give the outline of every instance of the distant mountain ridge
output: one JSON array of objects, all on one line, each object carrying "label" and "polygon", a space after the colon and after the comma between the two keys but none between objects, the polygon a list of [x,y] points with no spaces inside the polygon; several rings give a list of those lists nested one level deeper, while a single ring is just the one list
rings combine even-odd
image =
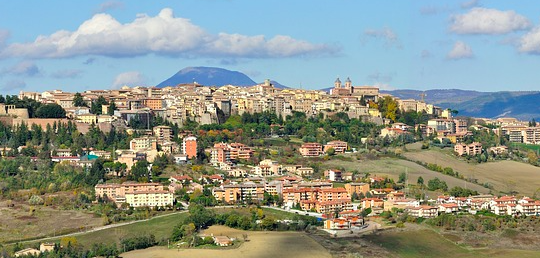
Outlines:
[{"label": "distant mountain ridge", "polygon": [[[256,85],[258,84],[245,74],[241,72],[228,70],[226,69],[214,67],[186,67],[164,81],[158,84],[157,87],[161,88],[169,86],[174,86],[187,83],[197,83],[206,86],[218,86],[218,87],[226,85],[242,86],[246,87]],[[275,81],[270,81],[278,88],[289,88]]]},{"label": "distant mountain ridge", "polygon": [[459,111],[458,115],[487,118],[510,117],[514,117],[523,120],[529,120],[533,118],[537,120],[540,118],[540,91],[523,91],[483,92],[467,90],[451,89],[446,89],[442,90],[428,90],[424,91],[412,90],[403,90],[381,91],[403,99],[415,99],[420,100],[422,93],[426,94],[425,98],[425,102],[445,108],[451,108]]}]

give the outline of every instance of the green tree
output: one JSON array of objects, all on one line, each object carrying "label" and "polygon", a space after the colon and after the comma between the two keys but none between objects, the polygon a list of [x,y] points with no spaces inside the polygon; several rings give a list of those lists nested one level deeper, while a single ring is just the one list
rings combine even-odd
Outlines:
[{"label": "green tree", "polygon": [[86,107],[87,105],[84,100],[82,96],[78,91],[74,96],[73,101],[73,106],[78,107]]},{"label": "green tree", "polygon": [[90,112],[93,114],[101,115],[102,113],[102,105],[107,105],[109,104],[103,96],[99,96],[98,99],[91,104]]},{"label": "green tree", "polygon": [[65,118],[66,114],[65,110],[59,105],[54,103],[50,103],[52,104],[46,104],[39,107],[36,112],[36,117],[41,118]]},{"label": "green tree", "polygon": [[422,185],[424,184],[424,180],[423,177],[419,176],[417,180],[417,185],[423,186]]}]

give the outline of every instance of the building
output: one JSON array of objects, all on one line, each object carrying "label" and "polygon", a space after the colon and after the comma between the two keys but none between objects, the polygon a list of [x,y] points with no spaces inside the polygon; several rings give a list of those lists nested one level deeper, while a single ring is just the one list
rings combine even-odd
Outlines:
[{"label": "building", "polygon": [[348,145],[347,142],[341,141],[331,141],[324,145],[324,150],[322,150],[326,153],[330,148],[333,148],[335,151],[335,153],[346,153],[344,152],[348,149]]},{"label": "building", "polygon": [[438,216],[438,207],[423,205],[419,205],[421,206],[412,207],[408,207],[405,209],[408,214],[413,217],[418,218],[433,218]]},{"label": "building", "polygon": [[130,141],[130,150],[137,151],[156,150],[157,150],[157,139],[154,137],[138,137],[140,138],[135,138]]},{"label": "building", "polygon": [[174,199],[174,195],[168,191],[164,190],[152,190],[148,191],[130,191],[125,193],[125,202],[131,207],[172,207]]},{"label": "building", "polygon": [[227,163],[231,162],[230,155],[230,150],[226,143],[216,143],[212,149],[211,150],[211,159],[210,161],[213,166],[217,166],[221,163]]},{"label": "building", "polygon": [[459,156],[467,155],[470,156],[474,156],[482,153],[482,144],[477,142],[473,142],[475,143],[467,144],[459,143],[454,146],[454,150],[457,154]]},{"label": "building", "polygon": [[171,127],[169,126],[157,126],[153,128],[153,133],[159,142],[171,141],[173,137],[173,132]]},{"label": "building", "polygon": [[195,136],[191,135],[187,137],[185,137],[183,138],[182,145],[182,153],[188,157],[190,159],[197,157],[197,139]]},{"label": "building", "polygon": [[370,185],[366,183],[348,183],[344,185],[344,186],[348,194],[352,197],[355,192],[358,196],[361,193],[365,196],[366,193],[370,191]]},{"label": "building", "polygon": [[342,171],[334,169],[332,169],[324,171],[324,177],[330,181],[334,181],[332,182],[338,181],[342,181]]},{"label": "building", "polygon": [[304,143],[299,149],[300,154],[305,157],[316,157],[322,155],[323,153],[322,145],[318,143]]}]

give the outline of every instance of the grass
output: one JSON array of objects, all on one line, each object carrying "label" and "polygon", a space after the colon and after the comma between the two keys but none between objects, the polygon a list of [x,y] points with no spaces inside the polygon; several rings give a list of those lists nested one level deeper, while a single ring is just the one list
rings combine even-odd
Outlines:
[{"label": "grass", "polygon": [[[147,221],[141,221],[130,224],[108,229],[76,235],[75,237],[78,243],[88,247],[95,243],[115,243],[119,244],[122,238],[127,238],[145,234],[154,234],[157,240],[169,238],[172,232],[174,226],[181,222],[189,214],[185,212],[183,213],[176,213],[166,216],[153,218]],[[263,213],[276,219],[289,219],[296,215],[288,212],[266,208],[263,208]],[[214,210],[218,213],[229,212],[234,211],[240,214],[247,215],[251,214],[249,208],[229,208],[219,209],[220,208]],[[61,238],[60,237],[49,240],[53,242],[59,242]]]},{"label": "grass", "polygon": [[403,258],[424,257],[452,258],[455,257],[476,258],[521,257],[540,257],[540,251],[534,251],[507,249],[468,249],[460,246],[431,230],[419,230],[417,231],[391,232],[387,232],[375,235],[369,235],[365,237],[372,242],[380,245],[387,250]]},{"label": "grass", "polygon": [[538,153],[540,150],[540,145],[527,144],[523,143],[512,143],[512,146],[516,147],[520,149],[529,150],[531,150]]},{"label": "grass", "polygon": [[373,176],[387,176],[397,181],[400,174],[404,172],[408,173],[410,184],[415,184],[420,176],[424,179],[425,185],[430,180],[436,177],[446,182],[449,188],[456,186],[465,187],[479,192],[480,193],[488,193],[490,190],[479,185],[473,184],[464,180],[453,177],[437,172],[429,170],[413,162],[405,160],[393,158],[381,158],[376,160],[348,161],[333,159],[324,162],[321,170],[333,168],[345,168],[346,171],[352,171],[356,170],[360,173],[369,173]]},{"label": "grass", "polygon": [[474,163],[469,163],[465,160],[456,158],[450,151],[436,148],[432,148],[428,150],[414,150],[408,147],[410,151],[403,154],[407,159],[429,163],[433,163],[445,167],[449,167],[463,175],[467,178],[475,178],[481,183],[490,183],[497,191],[504,192],[509,192],[516,191],[520,194],[532,196],[539,189],[540,181],[540,168],[527,164],[519,162],[506,160],[502,161],[497,161],[478,164]]},{"label": "grass", "polygon": [[[174,226],[175,226],[187,216],[187,213],[176,213],[166,216],[153,218],[147,221],[140,221],[118,227],[105,229],[93,232],[85,233],[74,236],[78,244],[88,247],[95,243],[107,243],[105,244],[115,243],[119,244],[121,239],[147,234],[154,234],[157,240],[169,238],[172,232]],[[62,237],[58,237],[46,241],[50,242],[59,242]]]}]

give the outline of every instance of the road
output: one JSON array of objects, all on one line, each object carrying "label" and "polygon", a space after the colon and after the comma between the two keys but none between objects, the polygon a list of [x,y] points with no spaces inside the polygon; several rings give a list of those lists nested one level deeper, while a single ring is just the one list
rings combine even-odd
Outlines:
[{"label": "road", "polygon": [[292,209],[285,209],[277,207],[269,206],[262,206],[264,207],[287,212],[296,214],[303,215],[312,216],[318,218],[323,218],[322,214],[320,213],[303,211]]}]

